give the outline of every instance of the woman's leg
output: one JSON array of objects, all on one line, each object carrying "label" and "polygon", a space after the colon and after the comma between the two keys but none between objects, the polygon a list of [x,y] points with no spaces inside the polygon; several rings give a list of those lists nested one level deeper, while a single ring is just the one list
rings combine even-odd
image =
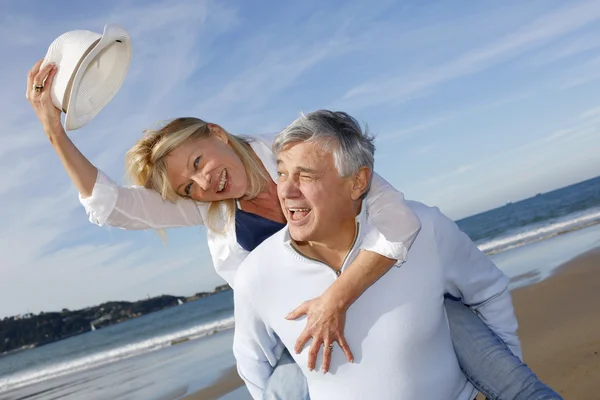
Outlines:
[{"label": "woman's leg", "polygon": [[459,301],[446,298],[445,303],[454,349],[457,355],[459,363],[468,380],[482,393],[486,395],[489,400],[553,400],[562,399],[556,392],[540,381],[537,377],[518,357],[514,355],[503,341],[468,307]]},{"label": "woman's leg", "polygon": [[264,392],[264,400],[310,400],[306,379],[300,368],[290,354],[286,348],[282,355],[271,376],[268,381],[267,386]]}]

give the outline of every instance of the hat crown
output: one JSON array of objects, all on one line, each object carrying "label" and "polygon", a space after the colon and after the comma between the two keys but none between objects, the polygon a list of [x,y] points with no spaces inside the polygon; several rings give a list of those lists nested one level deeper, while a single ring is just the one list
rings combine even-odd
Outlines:
[{"label": "hat crown", "polygon": [[74,30],[63,34],[54,40],[50,47],[56,46],[61,48],[61,53],[69,53],[81,57],[85,52],[95,41],[99,40],[103,36],[100,34],[95,32],[84,30]]},{"label": "hat crown", "polygon": [[83,30],[77,30],[64,33],[53,41],[48,50],[44,64],[50,63],[54,63],[59,66],[51,91],[52,99],[55,106],[60,109],[63,109],[63,100],[68,84],[76,71],[78,65],[89,48],[102,37],[99,33]]},{"label": "hat crown", "polygon": [[[131,57],[131,43],[129,35],[126,30],[117,25],[110,24],[105,26],[103,34],[96,33],[86,30],[77,30],[66,32],[55,39],[50,46],[41,67],[49,63],[54,63],[59,67],[50,90],[53,103],[56,107],[66,112],[65,126],[67,130],[77,129],[89,122],[110,100],[116,93],[124,81],[129,65]],[[68,99],[68,105],[62,103]]]}]

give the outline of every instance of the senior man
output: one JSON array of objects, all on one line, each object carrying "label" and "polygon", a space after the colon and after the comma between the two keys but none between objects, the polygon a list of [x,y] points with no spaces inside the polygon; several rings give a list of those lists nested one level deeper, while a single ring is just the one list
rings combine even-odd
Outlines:
[{"label": "senior man", "polygon": [[[285,315],[300,302],[316,297],[332,284],[358,254],[360,244],[369,232],[362,200],[369,189],[373,169],[374,149],[372,140],[352,117],[342,112],[318,111],[298,119],[280,134],[274,145],[278,158],[278,194],[288,225],[256,248],[240,267],[234,291],[236,328],[234,339],[234,351],[238,364],[238,371],[255,399],[261,398],[268,380],[285,347],[291,350],[304,327],[304,320],[286,320]],[[343,352],[327,342],[320,357],[331,357],[329,374],[316,373],[307,368],[308,348],[292,356],[306,376],[311,399],[445,399],[472,400],[477,392],[462,373],[453,348],[444,306],[444,295],[449,294],[468,304],[479,304],[478,311],[489,326],[519,355],[521,351],[516,331],[517,325],[505,275],[489,260],[455,224],[438,210],[416,202],[409,203],[421,221],[421,229],[402,268],[393,269],[368,289],[347,312],[345,335],[355,357],[354,363],[347,363]]]}]

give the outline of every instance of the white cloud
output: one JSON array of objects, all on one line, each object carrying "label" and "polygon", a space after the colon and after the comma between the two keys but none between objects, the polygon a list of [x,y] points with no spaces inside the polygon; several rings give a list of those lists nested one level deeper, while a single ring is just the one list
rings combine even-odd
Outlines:
[{"label": "white cloud", "polygon": [[599,106],[587,110],[581,113],[580,118],[582,119],[586,119],[598,116],[600,116],[600,106]]},{"label": "white cloud", "polygon": [[570,37],[555,45],[548,46],[532,56],[525,64],[526,66],[533,67],[540,67],[593,50],[600,47],[600,43],[597,39],[597,35],[593,34],[578,35],[580,36]]},{"label": "white cloud", "polygon": [[571,68],[564,73],[564,78],[562,83],[560,86],[561,89],[569,89],[600,79],[600,57],[596,56]]},{"label": "white cloud", "polygon": [[586,1],[564,7],[547,13],[516,32],[512,33],[481,48],[469,51],[451,61],[408,76],[404,74],[396,76],[373,80],[357,86],[347,91],[341,102],[344,106],[363,107],[404,100],[421,92],[454,79],[475,73],[540,46],[546,44],[551,40],[581,28],[600,19],[600,1]]},{"label": "white cloud", "polygon": [[[440,174],[421,183],[421,188],[429,188],[426,200],[433,204],[448,204],[444,211],[454,218],[459,218],[502,205],[505,201],[514,201],[566,184],[565,179],[569,171],[583,169],[587,165],[592,166],[596,157],[593,148],[599,145],[600,116],[590,116],[583,121],[579,120],[569,127],[555,131],[539,139],[521,145],[467,165],[462,165],[446,173]],[[559,183],[551,179],[555,171],[560,171],[561,179]],[[468,201],[461,200],[468,192]],[[479,205],[477,209],[473,209],[474,203]],[[594,176],[588,172],[586,178]],[[596,143],[586,144],[589,140]]]},{"label": "white cloud", "polygon": [[336,47],[335,43],[324,43],[311,46],[300,46],[296,45],[272,50],[262,58],[258,64],[232,77],[216,95],[209,96],[193,108],[215,120],[221,120],[227,115],[231,115],[235,108],[241,108],[241,113],[250,113],[262,109],[265,105],[274,95],[279,93],[294,83],[301,75],[327,57],[332,55]]},{"label": "white cloud", "polygon": [[387,142],[396,142],[406,140],[420,133],[430,130],[435,127],[442,125],[450,121],[466,117],[519,101],[526,99],[532,96],[532,91],[523,92],[491,102],[456,110],[451,112],[436,116],[412,126],[388,133],[377,135],[377,140]]}]

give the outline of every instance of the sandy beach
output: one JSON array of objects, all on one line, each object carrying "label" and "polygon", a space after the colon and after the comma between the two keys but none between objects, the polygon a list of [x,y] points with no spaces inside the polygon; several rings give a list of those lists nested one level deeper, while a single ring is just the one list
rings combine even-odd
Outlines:
[{"label": "sandy beach", "polygon": [[[512,293],[517,316],[520,324],[519,333],[524,348],[524,359],[537,375],[565,398],[571,400],[588,400],[597,399],[600,391],[600,291],[600,248],[596,248],[577,257],[561,265],[552,276],[536,284],[516,289]],[[186,400],[198,400],[217,399],[241,386],[242,382],[233,367],[212,385],[186,398]]]},{"label": "sandy beach", "polygon": [[600,248],[596,248],[562,265],[553,276],[537,284],[512,291],[517,317],[520,325],[519,332],[524,351],[524,359],[543,381],[550,385],[566,399],[572,400],[597,399],[600,389]]}]

